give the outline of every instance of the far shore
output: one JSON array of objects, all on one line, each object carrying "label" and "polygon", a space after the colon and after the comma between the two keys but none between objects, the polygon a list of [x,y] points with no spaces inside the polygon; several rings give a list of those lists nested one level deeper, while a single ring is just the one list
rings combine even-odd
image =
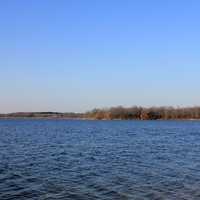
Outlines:
[{"label": "far shore", "polygon": [[11,120],[16,119],[17,121],[17,119],[21,120],[25,119],[23,120],[30,120],[28,119],[33,120],[69,120],[80,121],[78,120],[83,121],[200,121],[200,119],[104,119],[88,118],[68,118],[62,117],[64,118],[60,117],[0,117],[0,120]]},{"label": "far shore", "polygon": [[193,107],[175,107],[177,108],[171,107],[147,107],[149,108],[136,106],[130,107],[125,107],[119,106],[117,107],[106,108],[100,109],[94,109],[90,111],[82,113],[68,112],[19,112],[3,114],[0,114],[0,119],[9,119],[7,118],[16,119],[20,118],[37,119],[61,119],[82,120],[190,120],[188,121],[200,120],[200,107],[197,106]]}]

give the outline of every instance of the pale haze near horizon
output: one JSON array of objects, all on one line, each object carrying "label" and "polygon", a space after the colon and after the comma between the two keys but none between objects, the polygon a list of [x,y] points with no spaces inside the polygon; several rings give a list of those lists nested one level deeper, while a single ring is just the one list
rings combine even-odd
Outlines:
[{"label": "pale haze near horizon", "polygon": [[91,109],[121,105],[128,106],[136,105],[141,106],[193,106],[200,105],[200,95],[199,91],[200,83],[200,11],[200,2],[196,0],[190,1],[178,0],[160,1],[156,0],[150,1],[145,0],[139,1],[113,1],[91,1],[87,0],[67,1],[41,1],[9,0],[0,2],[0,83],[0,113],[24,111],[40,111],[83,112]]}]

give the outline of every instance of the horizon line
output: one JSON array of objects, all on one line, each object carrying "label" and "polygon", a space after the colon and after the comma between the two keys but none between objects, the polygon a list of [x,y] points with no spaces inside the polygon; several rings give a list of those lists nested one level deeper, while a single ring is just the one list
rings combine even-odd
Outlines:
[{"label": "horizon line", "polygon": [[135,108],[135,107],[144,109],[159,108],[163,108],[180,109],[196,108],[200,108],[200,105],[186,106],[175,106],[171,105],[163,106],[165,105],[159,106],[143,106],[139,105],[127,106],[119,105],[117,106],[111,106],[99,107],[95,107],[89,110],[84,111],[80,112],[74,111],[54,111],[50,110],[46,111],[22,111],[0,112],[0,114],[7,114],[24,113],[50,113],[54,114],[65,113],[69,113],[82,114],[93,111],[94,110],[108,110],[114,108],[122,108],[126,109]]}]

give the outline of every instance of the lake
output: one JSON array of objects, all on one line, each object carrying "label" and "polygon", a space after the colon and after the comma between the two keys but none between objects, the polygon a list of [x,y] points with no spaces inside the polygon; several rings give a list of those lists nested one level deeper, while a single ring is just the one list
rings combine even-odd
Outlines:
[{"label": "lake", "polygon": [[0,121],[0,200],[58,200],[133,200],[200,200],[200,121],[100,121],[78,120],[50,120],[42,119],[38,120],[24,119],[6,119]]}]

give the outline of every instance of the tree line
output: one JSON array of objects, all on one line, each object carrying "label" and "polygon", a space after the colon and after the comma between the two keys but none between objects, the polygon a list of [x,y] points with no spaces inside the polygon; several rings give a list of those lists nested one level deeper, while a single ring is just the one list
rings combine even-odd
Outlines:
[{"label": "tree line", "polygon": [[170,107],[150,107],[152,108],[138,107],[136,106],[127,108],[120,106],[116,107],[114,107],[106,109],[95,109],[91,111],[86,113],[85,116],[86,118],[103,119],[125,119],[146,120],[150,120],[167,119],[165,120],[172,119],[200,119],[200,107],[183,107],[185,108],[177,107],[178,108]]},{"label": "tree line", "polygon": [[125,120],[155,120],[164,119],[162,120],[178,119],[182,120],[187,119],[200,119],[200,107],[152,107],[148,108],[135,106],[131,107],[125,107],[119,106],[117,107],[106,108],[100,109],[94,109],[91,111],[84,113],[75,113],[71,112],[66,113],[56,112],[23,112],[4,114],[0,114],[0,118],[56,118],[79,119],[96,119],[101,120],[105,119],[110,120],[118,119]]}]

